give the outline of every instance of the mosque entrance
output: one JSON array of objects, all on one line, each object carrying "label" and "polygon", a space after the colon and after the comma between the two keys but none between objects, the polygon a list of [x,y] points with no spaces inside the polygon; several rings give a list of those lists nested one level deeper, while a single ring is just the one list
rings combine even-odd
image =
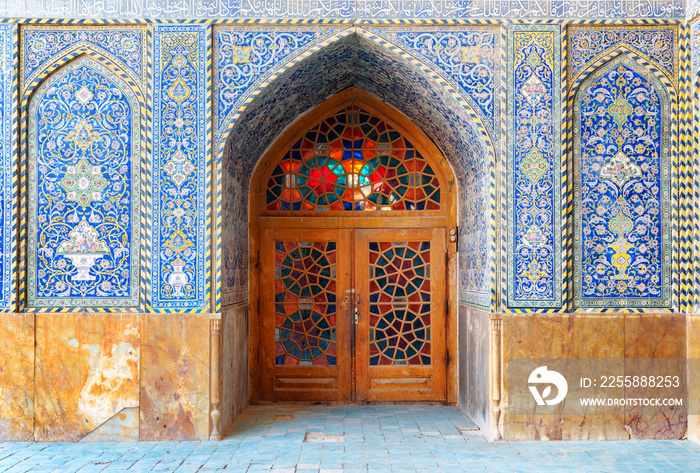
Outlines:
[{"label": "mosque entrance", "polygon": [[448,239],[454,235],[455,204],[449,168],[435,146],[388,106],[366,100],[361,91],[351,90],[340,94],[302,119],[270,148],[254,176],[251,202],[258,213],[251,221],[258,237],[252,237],[252,250],[258,254],[256,288],[258,297],[256,370],[259,401],[447,401],[447,356],[446,329],[451,295],[447,248]]}]

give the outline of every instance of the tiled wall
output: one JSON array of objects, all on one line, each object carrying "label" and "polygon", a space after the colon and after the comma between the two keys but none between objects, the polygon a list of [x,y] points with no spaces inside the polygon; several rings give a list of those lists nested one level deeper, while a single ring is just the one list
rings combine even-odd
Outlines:
[{"label": "tiled wall", "polygon": [[[7,306],[36,311],[102,307],[108,310],[213,311],[247,299],[247,205],[249,177],[262,152],[282,129],[302,113],[343,88],[353,84],[378,96],[409,116],[434,139],[452,165],[461,190],[460,301],[498,310],[571,310],[571,287],[574,307],[601,309],[632,307],[673,309],[682,306],[679,275],[671,270],[674,260],[673,219],[681,210],[672,177],[680,168],[679,125],[681,54],[687,54],[680,24],[593,25],[589,24],[554,25],[348,26],[341,24],[315,26],[303,24],[293,26],[215,25],[70,26],[20,25],[19,90],[24,111],[20,139],[26,148],[28,186],[16,188],[29,204],[19,227],[28,226],[27,270],[19,272],[18,303],[12,303],[12,261],[5,261]],[[608,64],[607,77],[602,63],[624,52],[630,84],[618,86],[616,97],[600,98],[595,91],[609,89],[621,65]],[[660,104],[656,121],[642,127],[635,125],[647,96]],[[595,107],[609,107],[610,114],[589,125]],[[89,158],[105,144],[114,151],[104,158]],[[610,162],[600,159],[612,146],[618,151]],[[11,27],[5,34],[8,44],[17,39]],[[621,266],[613,264],[613,254],[628,261]],[[4,237],[9,250],[18,240]],[[642,164],[633,164],[642,155],[650,157]]]},{"label": "tiled wall", "polygon": [[141,0],[115,0],[96,3],[77,3],[67,0],[34,0],[23,2],[4,0],[0,4],[2,16],[15,17],[77,18],[150,18],[167,19],[190,18],[307,18],[347,19],[448,18],[555,18],[591,19],[606,18],[665,18],[692,17],[698,10],[697,2],[680,0],[474,0],[469,1],[455,0],[349,0],[341,2],[333,0],[266,1],[258,2],[250,0],[161,0],[157,1]]}]

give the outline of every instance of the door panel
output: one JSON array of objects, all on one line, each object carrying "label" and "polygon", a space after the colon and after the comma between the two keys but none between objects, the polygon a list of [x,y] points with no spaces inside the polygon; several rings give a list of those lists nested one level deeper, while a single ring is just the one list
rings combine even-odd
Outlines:
[{"label": "door panel", "polygon": [[427,228],[398,230],[355,230],[355,273],[358,313],[356,325],[356,377],[357,401],[390,400],[441,401],[446,399],[445,360],[445,230]]},{"label": "door panel", "polygon": [[261,366],[260,381],[260,399],[265,400],[307,400],[352,401],[351,370],[352,366],[351,349],[352,322],[350,293],[351,243],[350,230],[262,229],[260,245],[260,318],[261,322],[260,343]]}]

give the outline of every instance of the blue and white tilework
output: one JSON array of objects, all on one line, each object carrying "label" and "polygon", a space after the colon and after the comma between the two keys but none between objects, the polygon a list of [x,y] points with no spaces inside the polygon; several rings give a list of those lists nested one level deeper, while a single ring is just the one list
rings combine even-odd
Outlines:
[{"label": "blue and white tilework", "polygon": [[216,28],[214,34],[215,118],[215,145],[221,145],[226,138],[223,134],[233,119],[233,113],[248,99],[248,94],[252,91],[281,65],[300,54],[311,46],[339,31],[343,28],[327,27],[258,27],[222,26]]},{"label": "blue and white tilework", "polygon": [[693,18],[700,13],[700,1],[696,0],[687,0],[686,3],[686,18]]},{"label": "blue and white tilework", "polygon": [[579,307],[669,307],[671,302],[671,232],[670,223],[671,201],[670,183],[671,177],[671,98],[664,84],[646,69],[627,57],[621,55],[601,67],[583,81],[574,101],[574,235],[574,306]]},{"label": "blue and white tilework", "polygon": [[0,0],[0,14],[9,17],[86,18],[102,19],[125,18],[183,19],[188,18],[286,18],[348,19],[479,18],[564,18],[585,19],[628,18],[690,18],[698,9],[696,0],[690,0],[687,9],[685,0],[455,0],[248,0],[138,0],[122,1],[78,2],[71,0],[56,0],[48,2],[19,2],[12,0]]},{"label": "blue and white tilework", "polygon": [[[96,28],[77,27],[35,26],[22,27],[22,56],[23,62],[20,73],[23,89],[30,85],[33,81],[46,67],[56,63],[57,58],[72,51],[89,48],[93,50],[97,50],[105,57],[120,65],[131,77],[137,84],[143,80],[146,64],[146,58],[144,53],[146,33],[144,27],[133,27],[125,26],[113,27],[107,26]],[[35,11],[28,15],[36,15]]]},{"label": "blue and white tilework", "polygon": [[205,308],[205,281],[207,272],[205,267],[206,225],[207,211],[205,197],[208,164],[206,114],[206,25],[155,25],[153,35],[154,67],[154,118],[152,199],[151,304],[152,309],[182,309]]},{"label": "blue and white tilework", "polygon": [[418,29],[414,27],[368,27],[367,30],[389,40],[419,58],[438,71],[460,91],[480,116],[495,142],[499,141],[495,131],[498,127],[499,112],[500,70],[500,26],[479,26],[475,27],[434,27]]},{"label": "blue and white tilework", "polygon": [[[460,206],[458,268],[459,268],[458,293],[459,300],[483,308],[489,308],[492,301],[491,286],[493,262],[493,253],[491,249],[491,190],[489,182],[490,170],[487,164],[482,167],[477,167],[465,178],[459,179],[460,187]],[[478,141],[474,149],[474,156],[488,156],[484,151],[478,151]]]},{"label": "blue and white tilework", "polygon": [[[700,73],[700,22],[696,21],[691,25],[692,63],[691,72],[692,70],[692,80],[695,84]],[[698,103],[696,99],[696,104]],[[695,88],[694,91],[695,94]]]},{"label": "blue and white tilework", "polygon": [[115,73],[100,63],[88,57],[80,57],[57,71],[41,84],[29,103],[28,114],[29,194],[28,307],[132,307],[139,305],[140,239],[140,160],[142,147],[140,102],[134,90]]},{"label": "blue and white tilework", "polygon": [[508,203],[508,306],[513,307],[531,307],[560,308],[562,299],[561,246],[561,140],[560,37],[559,25],[511,26],[509,30],[508,67],[508,168],[509,172]]},{"label": "blue and white tilework", "polygon": [[14,68],[12,60],[12,53],[14,37],[13,26],[9,24],[0,24],[0,149],[0,164],[2,168],[2,192],[0,208],[0,256],[0,309],[12,309],[12,286],[14,275],[14,269],[12,264],[13,252],[12,232],[14,219],[13,210],[13,195],[16,190],[16,181],[13,177],[12,165],[13,122],[12,116],[13,106],[12,81],[14,74]]},{"label": "blue and white tilework", "polygon": [[[259,27],[219,26],[214,29],[214,149],[218,150],[222,145],[226,146],[222,165],[221,188],[226,198],[222,200],[222,226],[230,230],[221,234],[221,303],[226,306],[248,298],[248,238],[247,229],[248,181],[256,162],[252,158],[260,155],[250,150],[245,152],[245,159],[238,159],[236,152],[241,146],[267,146],[274,138],[261,139],[261,133],[275,128],[271,122],[267,127],[255,127],[249,136],[234,139],[230,138],[236,131],[227,132],[236,122],[234,118],[252,93],[258,93],[260,85],[288,62],[320,42],[345,28],[341,27]],[[267,114],[271,120],[282,119],[278,114]],[[249,105],[254,107],[255,101]]]},{"label": "blue and white tilework", "polygon": [[585,71],[587,67],[612,51],[622,48],[632,51],[654,64],[672,79],[678,75],[678,48],[679,34],[677,25],[640,25],[631,27],[577,26],[571,26],[568,30],[568,69],[569,77],[574,80]]}]

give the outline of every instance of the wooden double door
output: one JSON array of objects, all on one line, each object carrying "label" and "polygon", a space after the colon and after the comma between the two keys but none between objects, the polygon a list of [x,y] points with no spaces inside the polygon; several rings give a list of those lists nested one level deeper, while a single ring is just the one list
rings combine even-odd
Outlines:
[{"label": "wooden double door", "polygon": [[260,230],[259,341],[259,396],[262,400],[345,401],[446,401],[446,350],[445,341],[446,309],[445,228],[367,229],[312,229],[264,228]]}]

